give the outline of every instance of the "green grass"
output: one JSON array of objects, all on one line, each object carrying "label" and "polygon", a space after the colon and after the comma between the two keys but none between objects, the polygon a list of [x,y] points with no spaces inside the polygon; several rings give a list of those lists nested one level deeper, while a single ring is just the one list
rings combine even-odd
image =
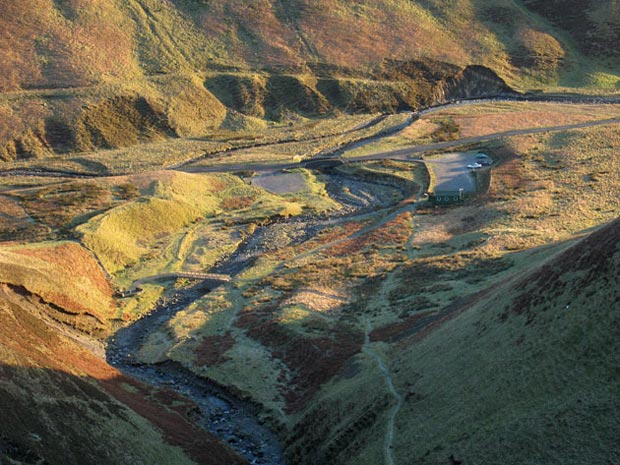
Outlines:
[{"label": "green grass", "polygon": [[[322,180],[304,169],[302,173],[305,184],[301,192],[277,196],[251,185],[232,175],[192,174],[177,172],[157,172],[119,180],[120,185],[129,182],[140,196],[109,209],[77,227],[82,243],[95,254],[105,269],[112,274],[115,287],[128,289],[139,279],[159,274],[180,271],[205,271],[228,254],[232,253],[251,229],[273,217],[298,215],[304,212],[322,212],[339,208],[327,195]],[[164,292],[164,287],[151,285],[141,295],[127,299],[118,314],[124,319],[132,319],[150,309]]]},{"label": "green grass", "polygon": [[[435,311],[484,288],[493,291],[489,297],[421,342],[402,340],[395,346],[383,346],[399,391],[407,400],[396,420],[395,460],[440,463],[454,454],[457,459],[475,462],[506,462],[506,450],[510,450],[510,463],[573,462],[582,457],[613,457],[613,433],[618,426],[613,416],[598,416],[593,413],[601,405],[616,409],[613,382],[593,393],[592,381],[606,379],[616,356],[601,347],[611,345],[609,326],[614,317],[601,302],[613,300],[597,282],[589,291],[579,284],[567,284],[563,295],[549,297],[532,313],[539,323],[529,327],[523,317],[510,317],[506,323],[498,323],[498,312],[511,310],[514,294],[506,278],[520,276],[563,252],[575,242],[563,242],[616,217],[618,185],[614,176],[607,175],[617,170],[614,152],[617,143],[614,128],[597,128],[556,135],[517,138],[482,150],[498,157],[507,165],[496,168],[490,197],[464,207],[445,209],[434,215],[416,215],[414,222],[414,256],[407,262],[366,287],[363,303],[357,305],[356,314],[367,315],[376,328],[428,310]],[[338,406],[349,397],[340,391],[365,378],[358,374],[352,379],[342,377],[323,389],[312,406],[324,405],[325,425],[336,424]],[[385,419],[375,421],[354,435],[358,441],[384,424]],[[556,448],[552,459],[548,448],[537,448],[531,436],[544,437]],[[375,406],[382,391],[378,387],[373,397],[365,400],[367,411],[385,411]],[[593,432],[607,448],[593,447],[584,431]],[[300,422],[309,431],[315,419],[309,411]],[[582,187],[584,178],[600,171],[606,175],[596,176],[585,191]],[[361,449],[360,455],[377,453],[378,443]],[[583,273],[566,274],[567,283],[583,278]],[[559,423],[546,421],[552,414],[567,419]],[[352,454],[349,463],[357,463],[362,459]],[[566,302],[570,303],[572,313],[564,314]],[[574,346],[571,341],[578,336],[582,345]],[[581,362],[589,367],[587,373],[579,369]],[[353,412],[347,425],[355,423]],[[460,439],[464,433],[470,438],[464,442]]]},{"label": "green grass", "polygon": [[[154,308],[160,298],[166,294],[166,286],[146,283],[139,286],[143,289],[138,295],[123,299],[120,304],[117,317],[124,321],[132,321],[146,314]],[[131,283],[130,281],[115,280],[118,286],[127,289]]]},{"label": "green grass", "polygon": [[[83,242],[97,255],[108,272],[116,273],[128,267],[137,265],[139,260],[148,255],[160,255],[167,246],[167,240],[182,233],[196,221],[215,214],[219,207],[221,200],[220,195],[227,185],[239,182],[232,177],[170,173],[159,178],[155,177],[149,194],[108,211],[96,217],[77,229],[83,236]],[[175,258],[171,256],[167,260]]]},{"label": "green grass", "polygon": [[[297,420],[296,426],[291,433],[292,443],[287,450],[288,460],[302,462],[306,460],[329,460],[335,463],[359,463],[370,464],[382,463],[388,410],[389,395],[382,376],[374,360],[363,353],[350,360],[346,368],[348,376],[341,377],[325,385],[311,406],[305,410]],[[355,444],[353,437],[361,442]],[[329,418],[329,422],[324,423],[325,417]]]},{"label": "green grass", "polygon": [[[335,211],[320,175],[299,169],[304,185],[289,194],[273,195],[235,176],[192,174],[160,169],[191,161],[196,168],[229,163],[251,167],[252,162],[294,163],[403,126],[408,115],[395,113],[372,125],[379,114],[433,103],[436,79],[447,79],[467,64],[486,64],[518,89],[567,90],[590,94],[618,92],[615,57],[607,63],[584,52],[572,31],[561,30],[515,1],[370,1],[363,4],[332,0],[269,3],[211,2],[208,8],[189,0],[164,3],[148,0],[92,6],[77,14],[67,2],[43,1],[8,10],[0,29],[11,36],[10,47],[0,47],[0,90],[12,90],[0,95],[0,155],[4,168],[43,168],[128,177],[36,185],[40,180],[0,180],[5,193],[3,239],[79,236],[110,274],[116,288],[128,288],[138,279],[164,272],[209,269],[260,225],[274,218]],[[453,455],[467,463],[578,463],[585,452],[595,463],[617,460],[603,454],[614,447],[617,419],[602,412],[618,410],[615,381],[601,383],[617,366],[614,314],[604,311],[616,297],[613,286],[580,285],[583,273],[566,273],[567,288],[532,308],[530,314],[501,316],[524,299],[506,280],[532,272],[571,244],[571,240],[614,218],[620,210],[617,149],[620,143],[614,127],[522,137],[475,146],[496,159],[489,192],[458,208],[421,210],[411,217],[412,206],[403,204],[338,224],[305,242],[266,253],[231,282],[183,309],[164,327],[155,329],[137,356],[153,364],[170,358],[264,406],[263,416],[286,428],[289,463],[381,463],[391,398],[374,360],[362,353],[341,355],[337,350],[356,343],[368,320],[375,331],[406,323],[423,313],[441,311],[468,295],[491,288],[483,300],[421,341],[375,342],[370,347],[384,357],[406,402],[397,418],[394,452],[398,462],[444,463]],[[617,106],[551,105],[512,102],[447,109],[426,116],[408,128],[345,152],[352,156],[521,127],[617,117]],[[2,279],[68,307],[55,293],[60,288],[74,301],[95,310],[111,298],[93,289],[92,279],[50,260],[16,255],[13,248],[3,249]],[[433,173],[401,163],[386,162],[345,168],[348,175],[394,184],[363,188],[400,202],[400,187],[413,196],[433,182]],[[105,316],[133,320],[176,291],[170,282],[150,285]],[[294,414],[287,410],[287,398],[315,382],[322,383]],[[93,46],[59,52],[59,44],[89,43]],[[20,90],[22,86],[76,86],[76,88]],[[582,311],[564,312],[568,302]],[[38,50],[26,47],[38,37]]]},{"label": "green grass", "polygon": [[[286,366],[277,359],[273,358],[268,350],[248,337],[232,324],[245,302],[239,290],[229,286],[222,286],[195,302],[186,309],[177,313],[166,328],[153,332],[141,348],[139,355],[141,361],[155,363],[170,358],[190,367],[196,372],[224,385],[230,386],[264,406],[276,422],[281,423],[288,421],[283,412],[284,406],[283,399],[277,392],[277,387],[285,387],[282,377],[288,378]],[[232,348],[223,354],[225,360],[213,365],[198,364],[197,354],[204,339],[224,334],[232,334],[235,342]]]},{"label": "green grass", "polygon": [[[453,453],[460,459],[476,462],[505,461],[509,452],[511,463],[603,461],[617,455],[612,436],[619,426],[614,416],[595,414],[601,408],[614,410],[617,399],[611,394],[617,387],[609,375],[617,361],[613,348],[616,343],[609,329],[616,317],[601,305],[616,292],[597,283],[590,288],[577,284],[584,275],[569,268],[562,277],[568,284],[565,292],[551,299],[543,287],[537,295],[542,295],[545,303],[534,306],[527,318],[534,317],[534,323],[526,323],[526,315],[498,319],[501,312],[517,308],[518,293],[508,285],[501,287],[490,296],[419,343],[413,344],[403,353],[395,356],[394,367],[399,366],[398,389],[416,394],[405,405],[398,422],[397,457],[417,457],[436,462]],[[540,448],[533,437],[546,437],[546,447]],[[406,439],[414,435],[422,440],[414,444]],[[416,381],[410,381],[407,373],[418,373]],[[466,443],[458,440],[464,433],[470,437]],[[597,436],[596,443],[591,442],[591,434]]]}]

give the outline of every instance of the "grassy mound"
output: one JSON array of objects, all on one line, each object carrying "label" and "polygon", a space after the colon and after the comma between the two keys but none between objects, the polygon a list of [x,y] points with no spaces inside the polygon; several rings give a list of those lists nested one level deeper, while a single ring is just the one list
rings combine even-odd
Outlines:
[{"label": "grassy mound", "polygon": [[[286,196],[276,196],[244,182],[234,175],[216,174],[192,174],[180,172],[162,172],[145,174],[136,178],[136,182],[143,183],[142,196],[103,213],[77,228],[82,237],[83,244],[94,252],[108,272],[114,274],[124,270],[133,279],[173,270],[184,262],[183,254],[191,250],[190,244],[199,239],[196,235],[197,231],[204,227],[212,228],[213,224],[223,221],[229,225],[259,223],[271,217],[299,215],[306,208],[320,212],[337,206],[327,198],[324,189],[310,174],[302,192]],[[233,233],[240,241],[238,233],[232,228],[226,235]],[[232,239],[221,239],[225,243],[230,243]],[[211,219],[217,214],[220,219]]]},{"label": "grassy mound", "polygon": [[249,116],[252,116],[261,118],[265,116],[265,110],[264,106],[266,90],[266,86],[264,78],[258,75],[249,75],[221,74],[206,78],[205,87],[211,92],[227,107]]},{"label": "grassy mound", "polygon": [[107,149],[136,144],[141,142],[174,135],[173,131],[166,121],[162,111],[155,108],[144,98],[140,97],[136,98],[118,97],[97,104],[87,109],[77,122],[76,141],[80,150],[89,150],[95,147]]},{"label": "grassy mound", "polygon": [[220,126],[226,117],[226,109],[203,85],[201,78],[194,73],[146,80],[137,80],[126,84],[104,85],[91,88],[33,92],[29,94],[0,95],[0,114],[4,119],[4,123],[0,128],[0,159],[7,160],[49,157],[58,154],[124,147],[178,137],[199,137]]},{"label": "grassy mound", "polygon": [[97,255],[108,272],[114,273],[128,266],[135,265],[140,258],[150,253],[150,248],[163,238],[179,232],[197,220],[214,214],[220,205],[220,195],[231,181],[231,177],[193,175],[182,173],[168,173],[160,180],[156,180],[151,187],[153,196],[141,198],[120,206],[94,218],[88,223],[77,228],[83,235],[83,243]]},{"label": "grassy mound", "polygon": [[313,116],[325,114],[330,111],[330,106],[324,96],[317,91],[315,87],[316,83],[315,79],[297,76],[273,75],[268,80],[266,86],[269,92],[265,103],[271,114],[275,116],[281,115],[284,110],[288,110],[302,115]]}]

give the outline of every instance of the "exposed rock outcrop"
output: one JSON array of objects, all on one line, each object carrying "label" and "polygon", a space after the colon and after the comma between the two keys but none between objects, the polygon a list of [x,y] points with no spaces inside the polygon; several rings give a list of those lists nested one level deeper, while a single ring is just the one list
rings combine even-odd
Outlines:
[{"label": "exposed rock outcrop", "polygon": [[442,103],[454,100],[472,98],[481,98],[497,96],[515,96],[519,94],[512,89],[492,70],[483,66],[472,65],[465,68],[447,79],[442,80],[437,83],[433,91],[433,97],[434,103]]}]

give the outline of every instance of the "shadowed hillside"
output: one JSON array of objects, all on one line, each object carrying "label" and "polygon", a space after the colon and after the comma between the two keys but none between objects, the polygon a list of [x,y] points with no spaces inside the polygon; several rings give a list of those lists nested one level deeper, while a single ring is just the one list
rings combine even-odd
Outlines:
[{"label": "shadowed hillside", "polygon": [[1,284],[0,289],[0,409],[2,416],[0,427],[0,462],[10,464],[58,463],[100,464],[172,463],[177,464],[240,464],[245,462],[203,431],[188,423],[186,415],[195,406],[168,391],[153,389],[123,376],[79,343],[83,338],[52,323],[52,319],[59,310],[22,288]]},{"label": "shadowed hillside", "polygon": [[[403,408],[401,446],[409,432],[421,439],[409,448],[422,461],[446,461],[451,454],[467,463],[499,462],[504,463],[615,463],[619,456],[615,434],[618,429],[618,416],[608,413],[620,411],[620,405],[616,393],[620,387],[618,372],[620,290],[616,284],[620,271],[620,221],[616,220],[568,249],[523,277],[507,283],[465,307],[455,309],[453,320],[444,322],[442,326],[410,337],[398,344],[409,346],[395,362],[403,364],[398,384],[411,393]],[[425,423],[424,431],[416,429],[417,419]],[[468,424],[468,418],[476,421]]]},{"label": "shadowed hillside", "polygon": [[0,251],[0,408],[2,414],[0,429],[0,463],[22,464],[39,463],[121,464],[152,463],[240,463],[244,462],[209,435],[188,422],[186,415],[194,406],[186,400],[163,390],[155,390],[123,376],[104,361],[102,343],[86,336],[87,332],[105,336],[110,332],[111,320],[116,319],[116,307],[109,282],[94,257],[75,242],[4,246]]},{"label": "shadowed hillside", "polygon": [[588,0],[584,1],[564,0],[523,0],[522,3],[529,9],[539,14],[553,24],[559,27],[570,36],[584,53],[605,59],[616,58],[620,53],[617,44],[620,39],[620,3],[616,0],[604,1]]},{"label": "shadowed hillside", "polygon": [[[395,459],[400,463],[454,463],[450,458],[467,463],[537,464],[544,463],[616,463],[620,453],[617,442],[620,378],[618,371],[620,290],[616,284],[620,271],[620,220],[616,220],[526,273],[448,306],[435,317],[415,316],[416,324],[402,324],[400,330],[374,336],[389,343],[396,389],[403,394],[403,404],[396,418]],[[381,431],[390,400],[379,396],[384,390],[380,383],[364,374],[359,374],[351,380],[343,376],[325,393],[320,406],[306,413],[293,447],[289,450],[301,464],[341,459],[345,463],[357,463],[358,444],[367,440],[372,431]],[[366,415],[346,417],[346,394],[362,382],[377,394],[366,399]],[[325,415],[331,415],[333,425],[330,437],[343,439],[332,447],[313,448],[313,432],[325,427]],[[360,359],[351,366],[360,367]],[[357,457],[350,461],[344,460],[348,456]]]}]

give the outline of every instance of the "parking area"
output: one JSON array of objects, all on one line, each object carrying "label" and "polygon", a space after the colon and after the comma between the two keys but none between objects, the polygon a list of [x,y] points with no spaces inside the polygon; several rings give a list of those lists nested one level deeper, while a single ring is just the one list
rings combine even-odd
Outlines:
[{"label": "parking area", "polygon": [[434,173],[435,177],[434,191],[458,191],[462,188],[465,193],[476,191],[476,184],[474,176],[472,174],[472,168],[467,167],[470,165],[479,164],[485,161],[490,162],[490,158],[483,159],[477,152],[458,152],[444,154],[435,158],[426,159],[425,162]]}]

